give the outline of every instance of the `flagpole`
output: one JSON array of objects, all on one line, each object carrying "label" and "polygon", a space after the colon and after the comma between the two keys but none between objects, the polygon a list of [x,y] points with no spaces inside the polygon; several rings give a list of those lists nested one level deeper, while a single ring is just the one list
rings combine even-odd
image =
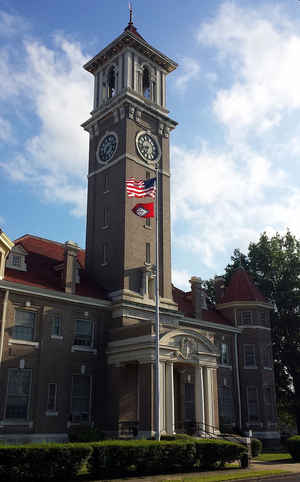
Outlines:
[{"label": "flagpole", "polygon": [[160,330],[159,307],[159,281],[160,277],[159,264],[159,200],[158,202],[159,194],[159,164],[158,160],[155,167],[156,171],[156,200],[155,204],[156,212],[156,276],[155,280],[156,296],[156,305],[155,328],[155,375],[156,373],[155,381],[156,379],[155,388],[155,418],[156,440],[160,441],[160,346],[159,344],[160,340],[159,336]]}]

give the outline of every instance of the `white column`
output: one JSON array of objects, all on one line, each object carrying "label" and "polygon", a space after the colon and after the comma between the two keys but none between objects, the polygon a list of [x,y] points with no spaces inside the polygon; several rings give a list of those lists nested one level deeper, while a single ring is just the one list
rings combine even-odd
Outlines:
[{"label": "white column", "polygon": [[166,429],[165,410],[165,402],[166,384],[165,373],[166,369],[165,366],[165,362],[160,362],[160,428],[161,432],[165,433]]},{"label": "white column", "polygon": [[131,55],[129,51],[126,51],[124,57],[124,63],[125,61],[124,69],[124,84],[125,88],[127,88],[131,86]]},{"label": "white column", "polygon": [[203,370],[200,365],[196,365],[195,370],[195,415],[197,424],[199,424],[199,430],[205,430],[205,408],[204,391],[203,374]]},{"label": "white column", "polygon": [[212,387],[212,369],[205,366],[204,371],[204,383],[205,405],[205,412],[206,424],[209,425],[207,428],[210,432],[212,429],[212,427],[208,427],[213,425],[213,408]]},{"label": "white column", "polygon": [[121,91],[122,87],[122,55],[120,55],[118,59],[118,79],[117,92],[119,93]]},{"label": "white column", "polygon": [[175,431],[175,424],[174,389],[174,381],[173,366],[173,362],[167,362],[166,365],[166,405],[165,403],[166,411],[166,430],[168,434],[173,434]]},{"label": "white column", "polygon": [[157,92],[156,91],[157,97],[157,104],[161,105],[161,85],[160,70],[157,70],[156,74],[156,78]]}]

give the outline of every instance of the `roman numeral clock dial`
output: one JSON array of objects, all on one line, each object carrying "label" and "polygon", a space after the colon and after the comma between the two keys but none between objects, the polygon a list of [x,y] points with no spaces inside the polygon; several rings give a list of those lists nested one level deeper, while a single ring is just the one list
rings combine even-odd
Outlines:
[{"label": "roman numeral clock dial", "polygon": [[160,158],[160,149],[158,144],[154,137],[144,131],[138,133],[136,139],[136,144],[137,150],[141,157],[147,162],[155,161]]}]

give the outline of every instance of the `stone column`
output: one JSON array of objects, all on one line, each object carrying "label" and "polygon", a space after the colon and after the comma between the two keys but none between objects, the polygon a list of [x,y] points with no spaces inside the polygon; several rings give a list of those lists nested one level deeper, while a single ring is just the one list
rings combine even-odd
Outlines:
[{"label": "stone column", "polygon": [[205,432],[205,420],[206,422],[205,413],[205,407],[204,392],[203,373],[203,369],[200,365],[196,365],[195,370],[195,416],[197,425],[197,430],[200,432],[204,430]]},{"label": "stone column", "polygon": [[166,409],[166,430],[167,434],[173,434],[175,430],[175,422],[174,389],[174,381],[173,362],[166,362],[166,382],[165,380],[166,387],[166,401],[165,405]]},{"label": "stone column", "polygon": [[165,411],[166,403],[166,366],[165,362],[160,362],[160,427],[161,433],[166,433],[166,409]]},{"label": "stone column", "polygon": [[212,369],[208,367],[204,367],[204,385],[205,407],[205,420],[207,425],[207,430],[212,431],[213,431],[213,410],[212,389]]}]

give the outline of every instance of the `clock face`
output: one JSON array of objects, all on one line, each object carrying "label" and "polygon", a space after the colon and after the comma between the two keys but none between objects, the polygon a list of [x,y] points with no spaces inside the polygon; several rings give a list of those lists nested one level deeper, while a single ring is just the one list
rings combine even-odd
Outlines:
[{"label": "clock face", "polygon": [[152,136],[145,132],[142,132],[137,135],[136,142],[137,149],[139,153],[144,160],[148,162],[157,160],[159,155],[159,149],[158,145],[156,141]]},{"label": "clock face", "polygon": [[117,138],[115,134],[111,133],[107,135],[100,141],[100,142],[98,146],[98,150],[97,154],[99,162],[102,163],[106,163],[110,161],[115,153],[117,148]]}]

